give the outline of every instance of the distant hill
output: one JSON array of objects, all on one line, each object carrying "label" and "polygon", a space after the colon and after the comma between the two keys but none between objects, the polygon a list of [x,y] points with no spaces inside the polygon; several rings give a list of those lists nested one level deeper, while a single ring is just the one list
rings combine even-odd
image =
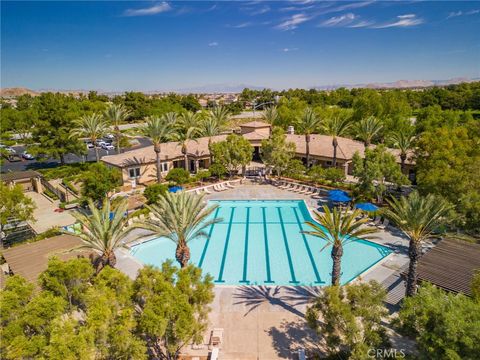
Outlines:
[{"label": "distant hill", "polygon": [[239,93],[243,91],[243,89],[247,88],[253,90],[261,90],[267,88],[267,87],[253,85],[243,84],[211,84],[209,85],[199,86],[197,87],[183,88],[175,90],[175,92],[184,93]]},{"label": "distant hill", "polygon": [[0,89],[0,97],[15,97],[23,95],[28,94],[32,96],[36,96],[40,93],[26,88],[16,87],[14,88],[6,88]]},{"label": "distant hill", "polygon": [[394,89],[423,88],[435,86],[444,86],[463,83],[475,82],[480,80],[480,78],[476,78],[472,79],[463,77],[459,77],[446,80],[399,80],[394,82],[378,83],[354,84],[334,84],[330,85],[314,86],[315,89],[322,90],[329,90],[336,89],[341,87],[350,88],[361,88],[384,89]]}]

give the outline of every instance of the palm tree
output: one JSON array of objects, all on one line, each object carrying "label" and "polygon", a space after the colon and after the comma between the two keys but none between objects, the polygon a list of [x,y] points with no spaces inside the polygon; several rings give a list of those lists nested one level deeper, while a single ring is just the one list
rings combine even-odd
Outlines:
[{"label": "palm tree", "polygon": [[416,293],[417,279],[417,270],[418,260],[421,255],[421,247],[422,243],[431,237],[433,232],[446,221],[446,217],[452,206],[443,199],[430,193],[425,197],[420,196],[418,192],[414,191],[407,197],[402,197],[398,199],[393,198],[392,200],[388,201],[391,208],[385,211],[385,216],[395,223],[398,227],[409,239],[409,255],[410,261],[407,282],[406,295],[411,296]]},{"label": "palm tree", "polygon": [[189,171],[187,145],[190,140],[195,140],[198,134],[199,130],[198,128],[193,126],[187,127],[180,123],[175,132],[171,135],[171,139],[178,142],[181,147],[181,151],[184,156],[184,167],[186,171]]},{"label": "palm tree", "polygon": [[97,163],[100,159],[98,149],[95,143],[98,139],[105,135],[108,128],[108,124],[104,121],[102,116],[96,113],[89,115],[84,115],[78,119],[74,121],[75,128],[71,132],[71,136],[86,137],[93,143],[95,151],[96,157]]},{"label": "palm tree", "polygon": [[160,159],[161,145],[163,142],[168,140],[174,133],[174,129],[173,124],[169,122],[169,120],[164,117],[147,117],[144,124],[139,130],[142,135],[147,137],[151,140],[153,144],[156,157],[156,161],[157,183],[161,183],[161,163]]},{"label": "palm tree", "polygon": [[229,110],[225,107],[221,106],[217,106],[210,110],[208,115],[210,118],[214,118],[219,124],[226,125],[229,119],[230,114]]},{"label": "palm tree", "polygon": [[343,212],[335,207],[332,212],[325,204],[322,213],[315,212],[315,222],[311,221],[305,222],[314,230],[308,231],[303,231],[303,233],[314,236],[327,242],[321,251],[327,247],[332,246],[331,256],[333,260],[332,277],[332,285],[339,285],[341,273],[341,258],[343,254],[343,247],[349,243],[361,239],[372,239],[376,237],[368,236],[378,231],[374,228],[362,227],[369,220],[366,218],[356,219],[361,216],[361,211],[357,209],[349,213],[347,208]]},{"label": "palm tree", "polygon": [[112,104],[104,111],[104,117],[107,122],[114,126],[114,131],[116,142],[117,153],[119,154],[121,151],[120,142],[121,138],[121,134],[119,126],[124,121],[133,114],[121,104]]},{"label": "palm tree", "polygon": [[391,135],[391,140],[395,147],[400,150],[401,168],[403,173],[405,173],[405,163],[409,150],[412,148],[415,137],[413,136],[411,131],[403,131],[401,130],[396,132]]},{"label": "palm tree", "polygon": [[336,167],[337,157],[337,152],[338,142],[337,137],[340,137],[344,135],[346,131],[350,128],[351,124],[350,119],[342,114],[336,114],[326,119],[323,123],[322,128],[325,133],[326,134],[332,137],[333,155],[333,167]]},{"label": "palm tree", "polygon": [[267,107],[264,112],[262,117],[264,121],[271,125],[272,127],[275,125],[279,118],[278,112],[276,106],[269,106],[271,107]]},{"label": "palm tree", "polygon": [[125,236],[134,228],[127,224],[128,219],[124,216],[127,210],[127,199],[122,199],[113,209],[109,199],[105,198],[100,209],[94,204],[92,200],[88,200],[88,208],[91,214],[90,216],[80,212],[76,212],[72,214],[80,224],[79,234],[76,234],[84,244],[71,250],[82,249],[87,249],[95,252],[98,256],[94,261],[94,265],[98,274],[106,265],[114,267],[116,262],[115,250],[126,246]]},{"label": "palm tree", "polygon": [[382,122],[378,119],[373,116],[361,119],[356,125],[355,130],[356,135],[364,144],[366,150],[371,143],[373,138],[382,130],[383,126]]},{"label": "palm tree", "polygon": [[223,220],[219,218],[214,218],[207,220],[218,205],[208,206],[202,196],[186,192],[172,193],[166,192],[155,205],[145,205],[150,211],[151,217],[141,222],[134,224],[134,226],[146,229],[152,231],[158,236],[165,237],[173,241],[176,245],[175,257],[182,268],[186,267],[190,258],[190,250],[187,243],[199,237],[209,237],[205,230],[206,228]]},{"label": "palm tree", "polygon": [[176,124],[177,122],[177,113],[175,112],[169,112],[162,115],[162,118],[168,123],[172,125]]},{"label": "palm tree", "polygon": [[200,124],[201,121],[199,113],[194,113],[190,111],[188,111],[181,114],[178,122],[177,123],[182,127],[186,129],[193,127],[198,128]]},{"label": "palm tree", "polygon": [[311,107],[307,107],[304,111],[302,115],[299,119],[299,131],[305,135],[306,149],[306,165],[308,169],[310,162],[310,146],[311,134],[315,132],[318,128],[320,124],[320,118],[316,114]]},{"label": "palm tree", "polygon": [[[199,135],[210,138],[209,139],[208,143],[208,147],[210,150],[212,142],[212,137],[220,135],[227,129],[216,117],[207,117],[201,122],[199,131]],[[213,162],[212,154],[210,152],[210,164],[214,163]]]}]

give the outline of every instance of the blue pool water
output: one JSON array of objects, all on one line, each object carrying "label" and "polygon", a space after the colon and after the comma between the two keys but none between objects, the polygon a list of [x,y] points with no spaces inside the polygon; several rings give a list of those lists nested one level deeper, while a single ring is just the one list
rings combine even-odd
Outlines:
[{"label": "blue pool water", "polygon": [[[325,244],[322,239],[302,234],[301,231],[310,229],[304,222],[312,219],[304,202],[300,200],[266,200],[264,201],[209,201],[219,205],[212,215],[223,219],[206,230],[210,233],[209,239],[199,238],[188,243],[191,250],[191,261],[213,277],[216,284],[243,285],[330,285],[332,262],[330,254],[331,247],[320,251]],[[391,250],[368,241],[360,240],[347,244],[343,250],[341,283],[347,283],[389,254]],[[132,255],[143,263],[160,266],[166,259],[174,259],[175,243],[165,238],[159,238],[133,246],[131,250]]]}]

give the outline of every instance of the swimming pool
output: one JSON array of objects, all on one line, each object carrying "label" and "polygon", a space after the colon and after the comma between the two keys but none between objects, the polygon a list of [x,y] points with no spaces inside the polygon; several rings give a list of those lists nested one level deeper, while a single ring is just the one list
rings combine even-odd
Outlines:
[{"label": "swimming pool", "polygon": [[[209,201],[220,205],[211,216],[222,218],[222,222],[215,224],[206,230],[211,234],[208,239],[203,238],[195,239],[188,244],[191,250],[191,261],[213,277],[216,284],[240,285],[311,285],[316,286],[329,285],[331,281],[332,260],[330,255],[331,247],[319,252],[325,244],[324,240],[300,233],[308,228],[304,221],[312,219],[303,200],[278,200],[228,201]],[[390,250],[383,246],[364,240],[359,240],[345,245],[342,260],[342,284],[347,283],[389,254]],[[159,238],[132,246],[131,254],[143,263],[159,266],[167,259],[174,259],[176,244],[165,238]]]}]

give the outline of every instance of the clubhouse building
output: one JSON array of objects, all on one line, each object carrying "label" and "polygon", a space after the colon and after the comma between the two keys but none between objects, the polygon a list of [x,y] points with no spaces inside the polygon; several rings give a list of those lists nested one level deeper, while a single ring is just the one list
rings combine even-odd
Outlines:
[{"label": "clubhouse building", "polygon": [[[105,156],[101,159],[106,165],[119,168],[122,172],[123,186],[138,184],[148,184],[156,181],[156,154],[151,146],[137,149],[114,155]],[[185,168],[185,158],[188,163],[188,168],[191,173],[195,173],[202,169],[206,169],[210,166],[209,137],[202,137],[195,140],[189,141],[186,146],[187,150],[186,156],[181,150],[181,145],[177,142],[168,142],[161,144],[160,154],[162,174],[166,175],[171,168]],[[312,164],[327,167],[333,166],[333,155],[332,136],[312,134],[310,144],[310,156]],[[265,122],[253,121],[240,125],[239,134],[248,140],[254,149],[253,161],[260,161],[260,151],[262,140],[270,138],[271,126]],[[337,136],[338,145],[337,150],[337,167],[344,169],[346,175],[350,175],[353,169],[352,162],[353,155],[358,151],[360,156],[364,156],[364,146],[362,142]],[[304,135],[296,134],[286,134],[287,141],[292,142],[296,145],[296,157],[304,160],[306,155],[306,144]],[[409,157],[406,162],[407,176],[413,172],[413,161]],[[213,143],[225,140],[228,135],[220,135],[210,138]],[[396,157],[400,165],[400,159],[398,149],[389,149]]]}]

